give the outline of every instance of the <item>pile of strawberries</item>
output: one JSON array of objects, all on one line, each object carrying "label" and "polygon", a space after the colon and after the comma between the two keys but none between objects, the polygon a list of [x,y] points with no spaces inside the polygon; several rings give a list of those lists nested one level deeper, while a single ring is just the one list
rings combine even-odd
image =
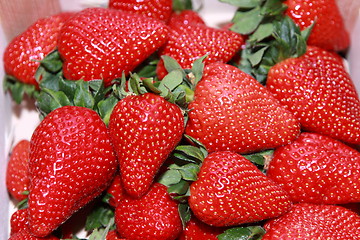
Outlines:
[{"label": "pile of strawberries", "polygon": [[3,84],[18,104],[26,94],[35,100],[41,120],[30,139],[21,141],[14,146],[7,167],[6,184],[11,198],[19,204],[11,217],[10,239],[76,239],[79,228],[85,231],[88,239],[145,239],[149,240],[232,239],[302,239],[360,239],[360,99],[342,61],[350,42],[335,0],[287,0],[221,1],[238,7],[231,22],[218,28],[208,27],[189,0],[110,0],[108,8],[88,8],[78,12],[65,12],[39,20],[10,42],[4,54],[4,67],[7,74]]}]

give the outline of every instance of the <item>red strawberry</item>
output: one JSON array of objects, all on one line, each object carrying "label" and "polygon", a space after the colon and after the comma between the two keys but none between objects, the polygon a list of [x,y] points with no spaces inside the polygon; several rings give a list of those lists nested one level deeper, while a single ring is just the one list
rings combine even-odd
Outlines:
[{"label": "red strawberry", "polygon": [[207,224],[214,226],[232,226],[241,224],[254,222],[279,216],[290,210],[292,204],[286,192],[268,178],[254,165],[248,160],[239,154],[227,151],[222,151],[209,154],[204,160],[198,175],[198,179],[190,185],[190,190],[191,194],[189,200],[190,207],[196,217]]},{"label": "red strawberry", "polygon": [[26,209],[20,209],[16,211],[11,215],[10,224],[10,231],[11,229],[10,235],[12,235],[22,231],[27,231],[28,233],[28,210]]},{"label": "red strawberry", "polygon": [[148,17],[150,17],[165,21],[168,21],[172,13],[172,0],[147,0],[143,1],[135,0],[110,0],[109,3],[109,8],[112,8],[130,12],[132,12],[144,15]]},{"label": "red strawberry", "polygon": [[117,207],[115,211],[115,220],[118,233],[127,239],[140,240],[144,239],[151,240],[173,240],[177,238],[182,229],[182,223],[178,211],[178,205],[169,195],[167,191],[167,187],[159,183],[154,183],[150,189],[145,195],[138,199],[135,199],[129,196],[126,196]]},{"label": "red strawberry", "polygon": [[161,96],[150,93],[136,96],[131,95],[119,101],[115,107],[110,117],[109,127],[112,140],[120,165],[120,169],[123,186],[127,193],[134,197],[139,197],[146,193],[151,185],[156,174],[171,152],[181,140],[184,129],[184,119],[181,110],[178,106],[167,101]]},{"label": "red strawberry", "polygon": [[48,114],[35,130],[31,139],[29,167],[30,171],[30,191],[28,204],[29,208],[29,223],[30,231],[35,235],[40,237],[48,235],[67,219],[75,212],[84,206],[108,187],[117,169],[117,161],[114,154],[106,125],[95,111],[82,107],[66,106],[57,109]]},{"label": "red strawberry", "polygon": [[120,175],[116,175],[113,180],[111,184],[107,190],[107,193],[111,195],[109,202],[110,205],[115,208],[124,196],[124,189],[123,189]]},{"label": "red strawberry", "polygon": [[349,47],[350,41],[349,34],[346,29],[336,1],[334,0],[288,0],[284,2],[288,7],[286,11],[286,14],[293,19],[296,24],[299,25],[301,30],[305,29],[315,22],[315,24],[308,40],[308,44],[320,47],[324,49],[337,51],[344,50]]},{"label": "red strawberry", "polygon": [[327,239],[333,239],[350,240],[357,239],[360,234],[360,216],[351,211],[339,206],[329,205],[321,205],[307,204],[303,203],[294,205],[291,211],[276,219],[272,220],[265,225],[266,233],[261,240],[297,239],[302,240]]},{"label": "red strawberry", "polygon": [[212,63],[205,67],[202,80],[196,85],[194,96],[194,100],[189,105],[189,120],[186,129],[187,134],[197,139],[204,144],[209,152],[228,150],[240,153],[254,152],[287,144],[294,140],[299,134],[299,124],[292,114],[288,111],[261,85],[252,77],[233,66],[221,63]]},{"label": "red strawberry", "polygon": [[360,154],[357,150],[353,149],[342,143],[329,137],[313,133],[302,133],[293,143],[275,150],[274,157],[270,163],[267,175],[281,186],[289,195],[294,202],[302,202],[322,204],[337,204],[353,202],[360,202]]},{"label": "red strawberry", "polygon": [[168,24],[171,28],[180,27],[184,25],[193,24],[191,25],[199,24],[206,25],[205,21],[202,18],[196,11],[190,10],[184,10],[180,12],[173,12],[169,20]]},{"label": "red strawberry", "polygon": [[64,60],[63,71],[65,78],[72,80],[77,80],[82,79],[86,81],[97,79],[103,79],[108,85],[114,78],[121,77],[123,72],[127,74],[154,52],[166,41],[168,33],[167,28],[163,22],[136,14],[112,9],[98,8],[88,8],[78,13],[65,24],[61,30],[58,48],[60,54]]},{"label": "red strawberry", "polygon": [[[244,42],[243,36],[229,30],[211,28],[201,23],[193,24],[183,24],[179,23],[176,27],[175,23],[171,29],[168,40],[158,53],[161,55],[166,55],[171,57],[178,61],[181,67],[185,69],[189,69],[192,67],[192,63],[197,59],[208,53],[207,57],[204,61],[204,63],[220,62],[229,62],[235,54],[239,51]],[[161,80],[167,73],[162,60],[160,60],[157,66],[157,75]]]},{"label": "red strawberry", "polygon": [[30,146],[30,142],[27,140],[22,140],[16,144],[12,150],[9,161],[7,165],[6,176],[6,184],[8,191],[12,197],[18,201],[24,200],[27,196],[23,194],[25,190],[28,191],[29,181],[30,183],[28,167]]},{"label": "red strawberry", "polygon": [[38,20],[30,26],[22,33],[13,39],[8,45],[3,55],[5,72],[14,77],[21,82],[38,86],[38,84],[35,79],[35,73],[40,63],[38,61],[43,59],[45,56],[56,48],[57,41],[60,29],[66,20],[74,14],[72,13],[59,13],[61,14],[54,15],[47,18],[43,18]]},{"label": "red strawberry", "polygon": [[125,238],[120,238],[118,235],[117,231],[116,230],[113,230],[109,231],[106,237],[106,240],[125,240]]},{"label": "red strawberry", "polygon": [[211,240],[218,240],[217,236],[222,233],[223,233],[224,229],[223,228],[219,228],[208,225],[200,221],[196,218],[192,217],[189,222],[188,221],[186,227],[183,231],[178,239],[179,240],[198,240],[202,239]]},{"label": "red strawberry", "polygon": [[303,129],[307,131],[319,133],[340,140],[350,143],[360,144],[360,101],[353,83],[343,64],[342,59],[334,53],[328,52],[316,47],[308,47],[307,52],[302,56],[298,58],[289,58],[277,64],[270,69],[267,81],[267,87],[281,103],[288,107],[295,115],[299,119]]},{"label": "red strawberry", "polygon": [[47,237],[37,237],[33,235],[28,232],[22,232],[24,231],[20,232],[19,232],[12,235],[10,237],[8,240],[58,240],[60,239],[56,237],[52,235],[51,235]]}]

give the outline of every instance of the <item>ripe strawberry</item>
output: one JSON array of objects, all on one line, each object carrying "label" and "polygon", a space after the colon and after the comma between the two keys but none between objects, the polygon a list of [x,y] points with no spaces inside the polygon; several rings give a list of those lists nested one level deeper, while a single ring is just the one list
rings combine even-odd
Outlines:
[{"label": "ripe strawberry", "polygon": [[116,230],[113,230],[109,231],[106,237],[106,240],[125,240],[125,238],[123,238],[119,237],[119,236]]},{"label": "ripe strawberry", "polygon": [[19,209],[12,214],[10,220],[10,235],[12,235],[22,231],[28,231],[28,209]]},{"label": "ripe strawberry", "polygon": [[131,71],[139,64],[159,48],[167,40],[168,30],[164,23],[161,21],[136,14],[112,9],[98,8],[88,8],[78,13],[65,24],[61,30],[58,48],[60,54],[64,60],[63,71],[65,78],[72,80],[77,80],[82,79],[86,81],[97,79],[103,79],[107,85],[115,78],[121,77],[122,73],[128,74]]},{"label": "ripe strawberry", "polygon": [[[169,34],[169,38],[165,45],[160,49],[159,54],[162,55],[166,55],[171,57],[178,61],[181,67],[185,69],[189,69],[192,67],[192,63],[197,59],[207,54],[209,55],[205,58],[204,63],[221,62],[225,63],[231,60],[234,55],[238,52],[244,43],[244,39],[241,35],[226,29],[217,29],[209,27],[201,23],[187,24],[181,24],[185,21],[182,18],[178,24],[173,23]],[[165,76],[167,72],[164,66],[163,60],[160,60],[157,66],[157,74],[160,80]]]},{"label": "ripe strawberry", "polygon": [[143,1],[135,0],[110,0],[109,3],[109,8],[117,9],[125,11],[132,12],[165,21],[165,22],[168,21],[172,13],[172,0],[147,0]]},{"label": "ripe strawberry", "polygon": [[169,195],[167,191],[167,187],[159,183],[154,183],[146,194],[139,199],[135,199],[129,196],[124,197],[120,204],[117,207],[115,211],[115,220],[118,233],[127,239],[140,240],[140,239],[155,240],[173,240],[177,238],[182,229],[182,223],[178,211],[178,205]]},{"label": "ripe strawberry", "polygon": [[288,7],[286,13],[300,28],[302,30],[308,27],[315,22],[315,23],[307,43],[324,49],[337,51],[344,50],[349,47],[350,41],[349,34],[346,29],[336,1],[334,0],[288,0],[284,2]]},{"label": "ripe strawberry", "polygon": [[360,144],[360,101],[352,81],[344,66],[341,58],[334,53],[328,52],[316,47],[308,47],[307,52],[301,57],[287,59],[277,64],[270,69],[267,81],[267,87],[281,103],[288,107],[300,121],[303,129],[307,131],[314,132],[329,136],[336,139],[355,144]]},{"label": "ripe strawberry", "polygon": [[219,228],[208,225],[200,221],[195,217],[192,217],[187,223],[186,227],[182,232],[178,240],[198,240],[202,239],[211,240],[218,240],[217,236],[222,233],[223,233],[224,229],[223,228]]},{"label": "ripe strawberry", "polygon": [[51,235],[47,237],[37,237],[33,235],[28,232],[21,231],[21,232],[16,233],[10,236],[11,237],[7,240],[58,240],[60,239],[56,237],[52,235]]},{"label": "ripe strawberry", "polygon": [[28,84],[39,86],[35,79],[35,72],[40,64],[38,60],[42,60],[45,56],[56,48],[57,41],[60,29],[66,21],[74,14],[66,12],[51,16],[47,18],[42,18],[38,20],[30,26],[22,33],[13,39],[6,48],[3,56],[5,72],[14,77],[19,81]]},{"label": "ripe strawberry", "polygon": [[289,212],[278,218],[270,221],[265,225],[266,233],[261,240],[297,239],[302,240],[325,239],[333,239],[350,240],[357,239],[360,234],[360,216],[351,211],[339,206],[331,205],[317,205],[304,203],[302,204],[295,204]]},{"label": "ripe strawberry", "polygon": [[132,95],[126,97],[118,102],[113,111],[110,117],[109,128],[113,144],[119,160],[122,183],[124,188],[127,193],[134,197],[139,197],[146,193],[150,187],[156,174],[173,149],[174,149],[181,139],[184,131],[184,119],[181,110],[178,106],[167,101],[161,96],[150,93],[136,96]]},{"label": "ripe strawberry", "polygon": [[12,197],[18,201],[24,200],[27,196],[23,194],[25,190],[28,191],[28,187],[30,182],[29,175],[28,167],[30,146],[30,142],[27,140],[22,140],[16,144],[12,150],[7,166],[6,173],[6,184],[8,191]]},{"label": "ripe strawberry", "polygon": [[108,187],[117,169],[117,161],[110,140],[107,127],[96,112],[87,108],[72,106],[67,106],[56,109],[48,114],[35,130],[31,139],[29,167],[30,173],[30,191],[28,204],[29,208],[29,227],[32,234],[41,237],[48,235],[66,220],[75,212],[84,206]]},{"label": "ripe strawberry", "polygon": [[192,10],[184,10],[180,12],[173,12],[169,20],[168,25],[169,27],[174,28],[176,27],[190,24],[195,25],[199,24],[206,25],[205,21],[202,18],[196,11]]},{"label": "ripe strawberry", "polygon": [[209,152],[228,150],[240,153],[245,153],[258,151],[270,148],[274,148],[291,142],[297,137],[300,131],[298,122],[291,113],[287,110],[261,85],[252,77],[233,66],[222,63],[213,63],[205,66],[202,80],[196,85],[194,96],[194,100],[189,105],[189,120],[186,129],[187,134],[197,139],[204,144]]},{"label": "ripe strawberry", "polygon": [[279,216],[290,210],[292,204],[287,193],[266,176],[254,165],[248,160],[239,154],[227,151],[220,151],[209,154],[204,160],[198,175],[198,179],[190,185],[190,191],[189,204],[191,209],[196,217],[207,224],[214,226],[232,226],[241,224],[254,222]]},{"label": "ripe strawberry", "polygon": [[107,193],[111,195],[111,196],[108,201],[111,206],[115,208],[124,196],[124,189],[123,189],[120,175],[119,174],[115,176],[111,184],[107,190]]}]

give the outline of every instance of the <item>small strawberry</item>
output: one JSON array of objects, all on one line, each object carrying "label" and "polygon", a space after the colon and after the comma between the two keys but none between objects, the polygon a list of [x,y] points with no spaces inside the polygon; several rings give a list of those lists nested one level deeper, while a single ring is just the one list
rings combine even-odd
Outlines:
[{"label": "small strawberry", "polygon": [[340,13],[339,9],[335,0],[288,0],[284,2],[287,6],[286,14],[303,30],[312,24],[315,23],[307,43],[327,50],[332,50],[336,51],[345,50],[349,47],[350,41],[350,37],[348,32],[345,27],[343,19]]},{"label": "small strawberry", "polygon": [[360,216],[351,211],[339,206],[331,205],[318,205],[302,203],[303,204],[295,204],[289,212],[278,218],[270,221],[265,225],[266,233],[261,240],[297,239],[300,240],[328,239],[355,240],[360,236]]},{"label": "small strawberry", "polygon": [[159,183],[154,183],[150,189],[145,195],[138,199],[135,199],[129,196],[124,197],[120,204],[117,207],[115,211],[115,220],[118,233],[127,239],[140,240],[140,239],[155,240],[176,240],[182,229],[182,223],[178,211],[178,205],[168,194],[166,186]]},{"label": "small strawberry", "polygon": [[63,27],[61,31],[58,46],[59,52],[64,61],[63,72],[65,78],[72,80],[77,80],[82,79],[86,81],[97,79],[103,79],[108,86],[114,78],[121,78],[123,71],[126,75],[131,71],[139,64],[157,50],[166,41],[168,34],[167,28],[163,22],[158,20],[132,13],[113,9],[97,8],[88,8],[78,13],[67,22]]},{"label": "small strawberry", "polygon": [[292,112],[299,120],[303,129],[307,131],[314,132],[353,144],[360,144],[360,101],[353,83],[343,64],[343,61],[337,54],[326,51],[319,48],[310,46],[305,54],[300,57],[287,59],[277,64],[271,68],[268,74],[267,85],[268,90],[273,93],[276,98]]},{"label": "small strawberry", "polygon": [[[166,55],[175,59],[183,69],[189,69],[192,67],[192,63],[197,59],[207,54],[208,54],[205,60],[205,64],[215,62],[223,62],[225,63],[231,60],[234,55],[238,52],[244,43],[244,39],[241,35],[229,30],[212,28],[207,26],[202,23],[186,24],[181,23],[185,21],[182,17],[178,24],[174,23],[171,26],[171,30],[169,34],[169,38],[165,45],[159,50],[159,55]],[[167,72],[165,68],[163,60],[160,60],[157,66],[157,76],[161,79],[165,76]]]},{"label": "small strawberry", "polygon": [[38,20],[30,26],[22,33],[13,39],[6,48],[3,56],[5,72],[14,77],[19,81],[28,84],[39,86],[35,79],[35,72],[40,64],[39,61],[43,59],[45,56],[56,48],[59,32],[65,21],[69,19],[74,14],[65,12],[45,18],[42,18]]},{"label": "small strawberry", "polygon": [[12,235],[22,231],[29,231],[28,228],[28,209],[19,209],[12,214],[10,220],[10,235]]},{"label": "small strawberry", "polygon": [[294,140],[300,132],[299,124],[292,114],[287,110],[261,85],[252,77],[233,66],[222,63],[212,63],[205,66],[203,77],[196,86],[194,95],[194,99],[189,105],[189,118],[186,130],[186,134],[190,135],[204,144],[209,152],[228,150],[240,153],[254,152],[287,144]]},{"label": "small strawberry", "polygon": [[109,128],[113,144],[119,160],[122,183],[124,188],[127,193],[134,197],[139,197],[146,193],[150,187],[156,174],[173,149],[174,149],[181,139],[184,131],[184,118],[181,109],[176,105],[167,101],[161,96],[150,93],[136,96],[130,95],[119,101],[115,107],[110,117]]},{"label": "small strawberry", "polygon": [[87,108],[72,106],[65,106],[50,112],[36,128],[31,138],[29,166],[30,176],[30,193],[28,198],[29,220],[30,232],[36,236],[42,237],[48,235],[66,220],[75,212],[81,208],[104,191],[111,182],[118,165],[110,140],[107,127],[96,112]]},{"label": "small strawberry", "polygon": [[182,232],[178,240],[198,240],[202,239],[211,240],[218,240],[217,236],[222,233],[226,229],[214,227],[206,224],[200,221],[195,217],[193,217],[187,222],[186,227]]},{"label": "small strawberry", "polygon": [[28,187],[30,182],[29,175],[28,167],[30,147],[30,142],[27,140],[21,140],[16,144],[12,150],[9,161],[7,165],[6,174],[6,184],[8,191],[12,197],[18,201],[24,200],[27,196],[23,192],[28,191]]},{"label": "small strawberry", "polygon": [[219,227],[226,226],[232,226],[247,223],[255,222],[279,216],[287,212],[291,208],[292,204],[287,193],[266,176],[253,164],[248,160],[239,154],[227,151],[220,151],[218,152],[210,153],[203,161],[197,180],[190,185],[190,190],[189,205],[195,216],[200,220],[210,225]]},{"label": "small strawberry", "polygon": [[135,0],[110,0],[109,3],[109,8],[111,8],[125,11],[132,12],[144,15],[148,17],[150,17],[165,21],[165,22],[168,21],[172,13],[172,0],[147,0],[143,1]]},{"label": "small strawberry", "polygon": [[124,190],[122,186],[122,183],[120,175],[119,174],[115,176],[111,184],[107,190],[106,192],[111,195],[111,196],[108,201],[108,202],[114,209],[124,196]]}]

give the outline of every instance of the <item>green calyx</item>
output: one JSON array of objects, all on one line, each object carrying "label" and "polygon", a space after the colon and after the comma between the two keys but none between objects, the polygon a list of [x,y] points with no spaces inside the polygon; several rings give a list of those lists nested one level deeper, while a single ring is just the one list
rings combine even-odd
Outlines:
[{"label": "green calyx", "polygon": [[38,91],[34,85],[21,82],[12,76],[6,74],[3,80],[3,88],[5,92],[10,92],[11,94],[11,98],[18,104],[20,104],[23,100],[25,96],[32,98],[38,93]]}]

